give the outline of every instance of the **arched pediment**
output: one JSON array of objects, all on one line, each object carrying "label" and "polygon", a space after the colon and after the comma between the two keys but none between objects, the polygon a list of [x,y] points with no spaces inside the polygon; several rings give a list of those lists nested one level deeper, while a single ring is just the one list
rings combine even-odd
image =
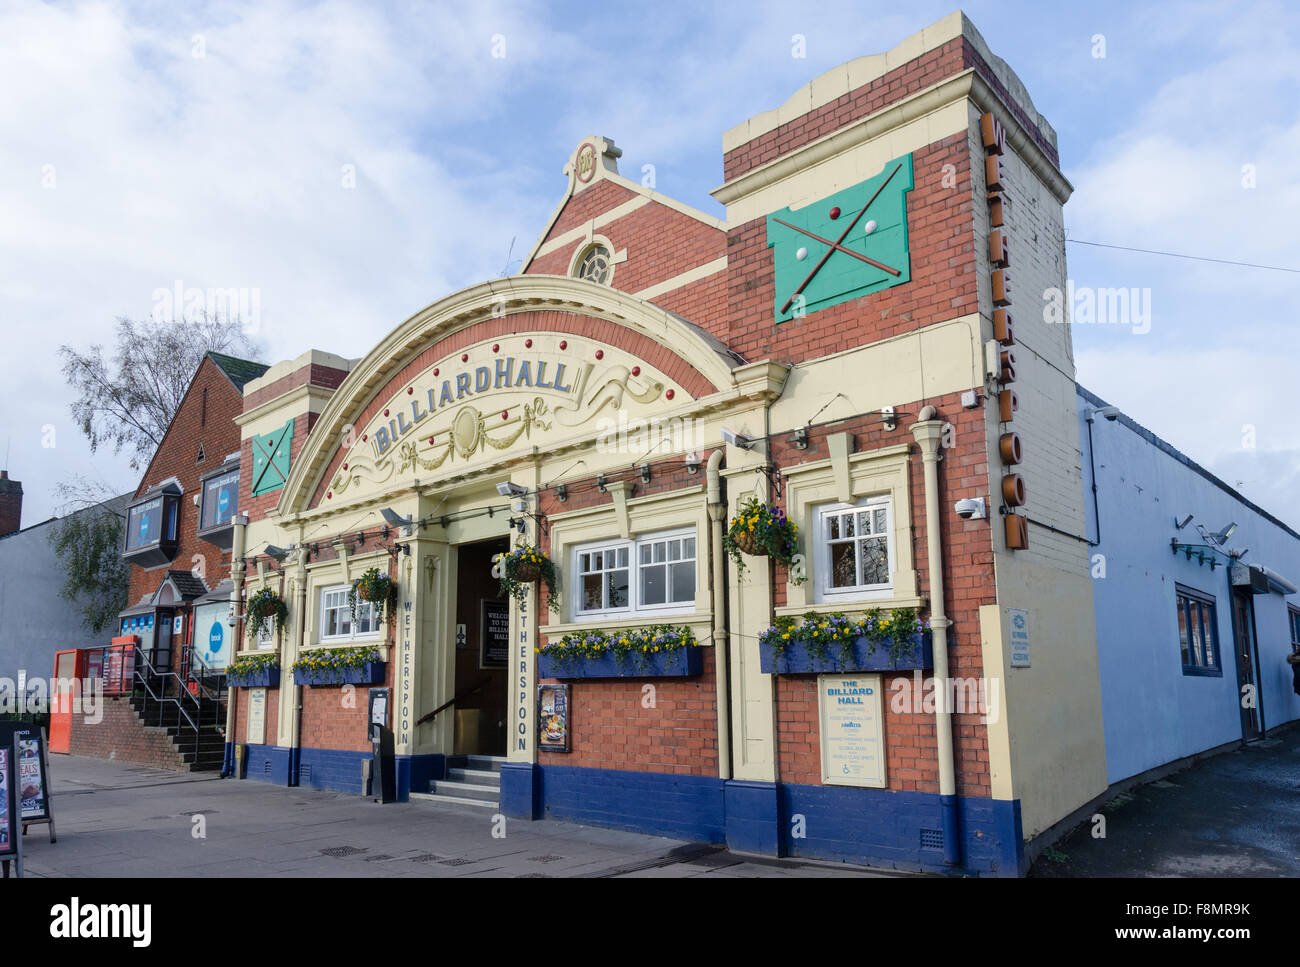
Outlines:
[{"label": "arched pediment", "polygon": [[517,451],[564,446],[596,436],[599,423],[628,410],[644,417],[688,407],[692,401],[734,388],[733,370],[740,364],[715,338],[674,314],[611,288],[562,277],[530,275],[493,280],[455,293],[417,313],[396,328],[350,371],[316,422],[291,471],[277,510],[290,515],[328,501],[350,501],[357,487],[399,485],[405,478],[427,480],[463,473]]}]

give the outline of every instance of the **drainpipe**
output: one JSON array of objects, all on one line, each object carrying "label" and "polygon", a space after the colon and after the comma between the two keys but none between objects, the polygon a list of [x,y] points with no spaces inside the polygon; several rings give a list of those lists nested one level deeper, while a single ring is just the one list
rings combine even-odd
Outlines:
[{"label": "drainpipe", "polygon": [[[295,660],[302,655],[306,640],[307,620],[307,549],[301,542],[297,550],[297,556],[293,575],[296,586],[296,592],[298,623],[298,641],[294,656]],[[301,752],[301,731],[303,708],[303,688],[294,684],[295,707],[291,720],[290,748],[288,774],[288,786],[295,787],[299,785],[299,775]]]},{"label": "drainpipe", "polygon": [[952,734],[951,711],[949,707],[947,631],[950,623],[945,614],[938,472],[939,450],[944,421],[937,419],[936,407],[928,405],[921,409],[918,422],[909,428],[921,449],[924,469],[926,526],[930,601],[930,621],[933,639],[933,674],[936,681],[935,721],[944,850],[944,862],[955,867],[961,863],[962,854],[958,815]]},{"label": "drainpipe", "polygon": [[722,498],[719,470],[725,453],[719,448],[711,453],[706,470],[708,511],[711,523],[713,642],[715,661],[716,704],[718,720],[718,766],[720,779],[729,780],[732,776],[730,739],[728,636],[725,617],[727,587],[725,582],[723,540],[726,505]]},{"label": "drainpipe", "polygon": [[[233,520],[231,571],[232,589],[230,600],[231,615],[236,619],[232,624],[233,632],[231,644],[232,659],[242,641],[242,591],[244,580],[247,515],[237,514]],[[221,777],[225,777],[234,774],[233,748],[237,718],[237,700],[227,688],[227,710],[225,751]]]}]

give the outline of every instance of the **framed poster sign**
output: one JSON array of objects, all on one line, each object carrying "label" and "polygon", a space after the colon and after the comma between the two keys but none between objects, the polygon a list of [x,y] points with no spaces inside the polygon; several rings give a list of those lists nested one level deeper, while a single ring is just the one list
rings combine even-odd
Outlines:
[{"label": "framed poster sign", "polygon": [[265,744],[266,708],[266,688],[249,688],[248,695],[246,730],[245,740],[247,744]]},{"label": "framed poster sign", "polygon": [[17,876],[22,878],[22,839],[21,824],[18,818],[19,802],[16,795],[17,779],[14,752],[17,744],[16,739],[10,744],[0,744],[0,862],[3,866],[3,875],[7,878],[10,874],[11,863],[15,864]]},{"label": "framed poster sign", "polygon": [[494,600],[482,599],[481,604],[480,647],[480,668],[504,668],[508,665],[509,642],[509,607],[507,603]]},{"label": "framed poster sign", "polygon": [[25,733],[15,733],[16,772],[21,818],[24,822],[50,820],[48,775],[44,734],[44,729]]},{"label": "framed poster sign", "polygon": [[887,784],[882,726],[883,710],[880,675],[841,675],[819,675],[818,682],[822,775],[823,784],[884,788]]},{"label": "framed poster sign", "polygon": [[569,684],[544,684],[538,686],[538,747],[540,751],[563,752],[570,751],[569,735],[571,722],[570,717]]}]

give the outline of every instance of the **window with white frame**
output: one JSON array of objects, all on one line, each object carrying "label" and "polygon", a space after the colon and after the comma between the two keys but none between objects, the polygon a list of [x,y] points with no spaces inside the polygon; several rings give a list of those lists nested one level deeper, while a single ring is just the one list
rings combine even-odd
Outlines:
[{"label": "window with white frame", "polygon": [[374,602],[358,601],[357,616],[354,622],[349,596],[349,585],[324,588],[321,593],[321,615],[319,627],[319,641],[347,641],[378,636],[379,626],[376,620]]},{"label": "window with white frame", "polygon": [[882,596],[890,591],[893,556],[891,540],[891,506],[888,496],[877,496],[864,499],[854,504],[836,503],[816,508],[814,529],[817,558],[817,588],[819,596],[826,600],[860,597]]},{"label": "window with white frame", "polygon": [[697,549],[694,529],[646,536],[635,540],[611,541],[577,547],[573,551],[574,597],[574,617],[587,618],[607,615],[673,613],[694,611],[697,577]]}]

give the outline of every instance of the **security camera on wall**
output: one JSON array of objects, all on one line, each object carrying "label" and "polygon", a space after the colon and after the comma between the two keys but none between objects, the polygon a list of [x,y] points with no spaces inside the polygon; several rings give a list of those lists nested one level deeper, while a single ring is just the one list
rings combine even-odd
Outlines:
[{"label": "security camera on wall", "polygon": [[506,497],[520,497],[525,496],[528,492],[527,488],[513,482],[504,481],[497,484],[497,490],[500,495]]},{"label": "security camera on wall", "polygon": [[954,508],[959,517],[966,519],[985,519],[987,515],[985,502],[984,498],[965,498],[957,501]]}]

